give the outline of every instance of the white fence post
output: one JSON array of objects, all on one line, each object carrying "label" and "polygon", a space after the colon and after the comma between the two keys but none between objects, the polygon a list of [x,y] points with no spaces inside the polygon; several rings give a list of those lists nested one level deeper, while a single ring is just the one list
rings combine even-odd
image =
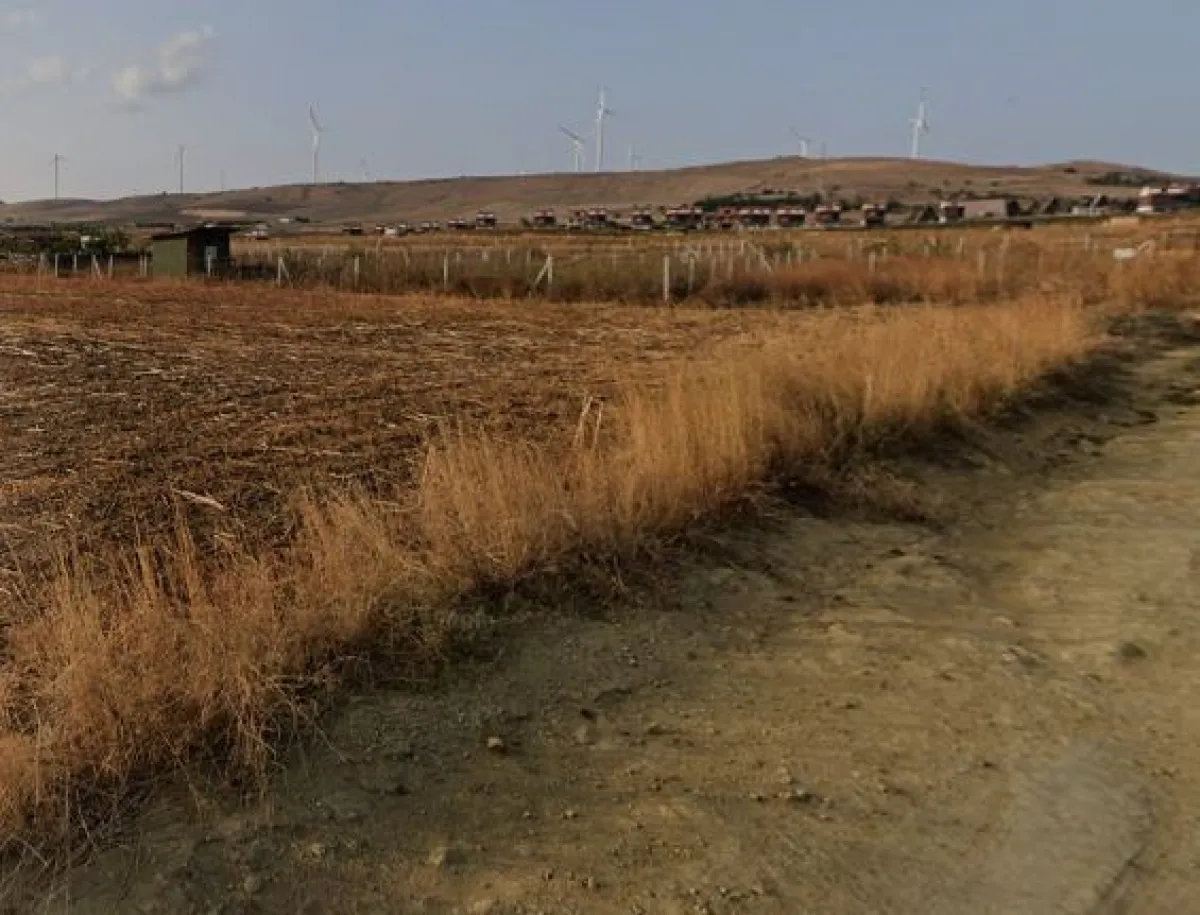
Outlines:
[{"label": "white fence post", "polygon": [[669,305],[671,301],[671,257],[669,254],[664,256],[663,263],[663,297],[664,303]]}]

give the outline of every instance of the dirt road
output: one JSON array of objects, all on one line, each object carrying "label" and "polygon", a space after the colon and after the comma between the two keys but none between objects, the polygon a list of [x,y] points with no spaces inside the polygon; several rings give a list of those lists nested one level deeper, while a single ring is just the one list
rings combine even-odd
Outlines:
[{"label": "dirt road", "polygon": [[422,692],[381,690],[334,715],[319,745],[299,750],[277,787],[250,807],[211,797],[197,814],[183,791],[157,801],[127,839],[21,910],[61,913],[721,913],[1024,913],[1182,913],[1199,910],[1200,860],[1200,625],[1200,405],[1200,349],[1179,347],[1133,369],[1117,400],[988,431],[920,472],[927,490],[942,493],[954,522],[941,527],[791,516],[771,530],[726,534],[714,548],[726,561],[696,563],[663,595],[611,615],[543,617],[512,606],[513,634],[496,637],[497,655],[456,667],[447,683]]}]

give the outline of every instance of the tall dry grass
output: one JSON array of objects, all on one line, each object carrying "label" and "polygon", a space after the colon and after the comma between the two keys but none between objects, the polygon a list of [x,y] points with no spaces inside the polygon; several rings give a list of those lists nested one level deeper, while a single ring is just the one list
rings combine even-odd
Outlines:
[{"label": "tall dry grass", "polygon": [[947,419],[984,412],[1049,369],[1081,357],[1096,340],[1090,318],[1073,300],[1057,297],[986,306],[830,311],[729,345],[714,358],[677,367],[660,390],[629,390],[619,402],[591,409],[551,447],[460,433],[447,434],[430,447],[418,488],[383,502],[356,493],[297,499],[300,533],[290,549],[275,556],[228,555],[214,567],[205,564],[183,526],[173,542],[139,545],[128,557],[66,560],[43,604],[9,623],[0,674],[0,829],[7,843],[35,835],[50,841],[67,839],[83,817],[106,816],[144,778],[207,755],[238,771],[261,772],[270,764],[276,739],[362,661],[435,658],[457,630],[456,611],[472,595],[569,568],[583,557],[598,560],[624,556],[732,508],[765,483],[823,467],[886,434],[920,431]]},{"label": "tall dry grass", "polygon": [[[657,236],[622,239],[518,239],[507,247],[489,243],[435,247],[423,242],[379,249],[338,246],[290,249],[284,253],[290,283],[299,288],[331,288],[389,294],[414,291],[437,292],[477,299],[537,297],[559,302],[611,301],[632,304],[661,304],[666,278],[672,303],[696,302],[716,307],[763,304],[789,307],[904,302],[982,302],[1072,288],[1100,302],[1128,282],[1128,273],[1148,269],[1146,264],[1165,262],[1200,282],[1200,230],[1187,226],[1043,227],[1033,231],[932,231],[759,233],[743,238],[700,236],[693,241]],[[275,277],[279,250],[250,248],[240,261],[248,276]],[[1133,263],[1117,261],[1112,251],[1147,241],[1154,247]],[[543,269],[552,254],[555,263],[551,275]],[[669,275],[664,277],[663,258],[671,260]]]}]

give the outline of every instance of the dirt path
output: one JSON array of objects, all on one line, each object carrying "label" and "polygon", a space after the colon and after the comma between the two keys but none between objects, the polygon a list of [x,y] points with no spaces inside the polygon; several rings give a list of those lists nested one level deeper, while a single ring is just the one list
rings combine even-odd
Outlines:
[{"label": "dirt path", "polygon": [[[419,694],[384,690],[337,714],[320,746],[300,752],[282,784],[254,806],[209,799],[198,814],[182,796],[161,798],[126,845],[104,853],[29,910],[62,913],[742,913],[1181,913],[1194,910],[1200,875],[1200,628],[1196,621],[1200,564],[1200,407],[1174,404],[1200,385],[1195,352],[1180,348],[1138,368],[1134,393],[1079,420],[1058,420],[976,449],[971,479],[952,467],[928,472],[926,481],[982,507],[942,532],[915,525],[790,518],[768,535],[744,532],[723,538],[728,565],[688,571],[668,607],[659,599],[614,617],[531,620],[511,608],[521,635],[500,640],[501,656],[454,670],[454,683]],[[1099,453],[1035,481],[1029,453],[1078,452],[1080,444]],[[1150,405],[1160,421],[1142,422]]]}]

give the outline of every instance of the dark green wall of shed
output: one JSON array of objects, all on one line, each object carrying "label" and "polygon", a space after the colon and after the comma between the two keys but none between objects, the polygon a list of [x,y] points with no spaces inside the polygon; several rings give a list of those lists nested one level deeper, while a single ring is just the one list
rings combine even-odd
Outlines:
[{"label": "dark green wall of shed", "polygon": [[183,237],[174,238],[154,241],[152,248],[152,268],[153,276],[157,278],[166,277],[185,277],[188,273],[188,237]]},{"label": "dark green wall of shed", "polygon": [[230,233],[222,231],[199,231],[184,236],[155,240],[152,244],[152,254],[153,276],[158,277],[183,277],[189,275],[207,275],[206,249],[214,246],[217,250],[213,270],[216,275],[224,275],[229,268],[231,257]]}]

